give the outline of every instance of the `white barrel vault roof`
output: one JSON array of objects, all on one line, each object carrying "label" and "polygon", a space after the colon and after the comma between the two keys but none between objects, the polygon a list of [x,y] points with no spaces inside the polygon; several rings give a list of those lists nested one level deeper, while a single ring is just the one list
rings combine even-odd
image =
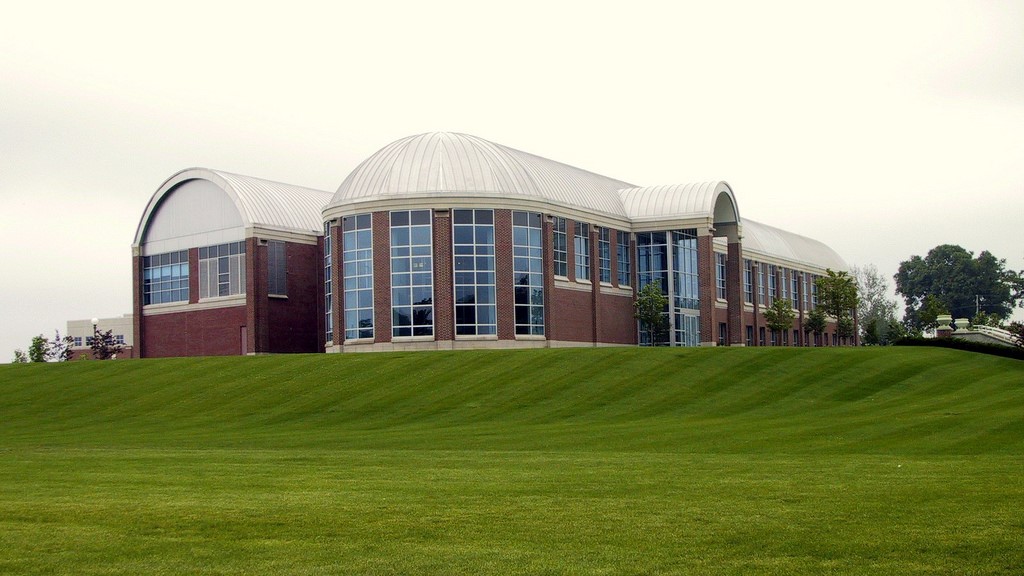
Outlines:
[{"label": "white barrel vault roof", "polygon": [[[628,188],[619,191],[626,217],[632,220],[652,220],[675,219],[693,217],[713,217],[716,221],[739,222],[739,212],[731,189],[726,182],[719,181],[697,183]],[[719,197],[724,193],[732,203],[732,213],[722,219],[714,214]]]},{"label": "white barrel vault roof", "polygon": [[396,200],[429,197],[519,197],[621,218],[625,215],[617,191],[633,185],[465,134],[434,132],[407,137],[387,145],[359,165],[342,183],[325,211],[333,208],[377,200]]},{"label": "white barrel vault roof", "polygon": [[175,187],[190,180],[202,179],[214,183],[226,193],[235,205],[245,227],[262,227],[308,234],[322,234],[323,222],[320,211],[332,196],[330,192],[313,189],[205,168],[188,168],[177,173],[164,182],[152,196],[138,225],[135,237],[135,246],[142,243],[146,227],[165,196],[172,193]]},{"label": "white barrel vault roof", "polygon": [[822,242],[761,223],[745,219],[743,223],[743,235],[742,244],[744,253],[747,257],[760,255],[764,257],[815,265],[823,269],[831,269],[835,271],[848,271],[848,265],[836,252]]}]

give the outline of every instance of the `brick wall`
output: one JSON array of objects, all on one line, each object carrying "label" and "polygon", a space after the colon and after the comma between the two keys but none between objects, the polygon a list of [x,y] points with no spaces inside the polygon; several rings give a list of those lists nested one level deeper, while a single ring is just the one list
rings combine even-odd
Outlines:
[{"label": "brick wall", "polygon": [[143,357],[207,356],[221,355],[239,355],[242,350],[241,331],[247,324],[247,306],[233,306],[235,307],[187,311],[168,314],[146,316],[143,323]]}]

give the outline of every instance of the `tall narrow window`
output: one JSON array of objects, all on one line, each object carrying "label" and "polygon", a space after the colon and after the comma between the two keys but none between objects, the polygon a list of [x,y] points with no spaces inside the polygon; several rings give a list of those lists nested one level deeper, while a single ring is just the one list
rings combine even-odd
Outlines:
[{"label": "tall narrow window", "polygon": [[765,292],[766,288],[765,279],[765,263],[757,263],[758,285],[758,300],[759,306],[763,307],[766,305]]},{"label": "tall narrow window", "polygon": [[333,274],[332,269],[332,245],[331,222],[324,222],[324,257],[323,261],[324,271],[324,291],[325,299],[324,303],[325,319],[325,342],[333,342],[333,304],[332,300],[333,288],[332,278]]},{"label": "tall narrow window", "polygon": [[200,299],[244,294],[246,281],[245,272],[245,258],[246,246],[244,241],[199,248]]},{"label": "tall narrow window", "polygon": [[818,287],[817,282],[818,276],[812,274],[811,281],[811,309],[815,309],[818,305]]},{"label": "tall narrow window", "polygon": [[751,260],[745,258],[744,263],[744,301],[749,304],[753,304],[753,267]]},{"label": "tall narrow window", "polygon": [[629,246],[629,233],[624,231],[617,231],[617,254],[618,276],[618,282],[619,286],[630,286],[632,282],[631,279],[631,252]]},{"label": "tall narrow window", "polygon": [[779,272],[780,277],[779,279],[781,290],[781,298],[784,302],[789,300],[787,287],[789,283],[788,280],[788,274],[786,269],[780,267]]},{"label": "tall narrow window", "polygon": [[577,281],[590,280],[590,227],[588,223],[575,222],[574,233],[575,269],[575,276]]},{"label": "tall narrow window", "polygon": [[802,296],[803,310],[809,310],[808,303],[809,305],[809,291],[808,280],[810,275],[806,272],[802,272],[800,276],[801,276],[802,288]]},{"label": "tall narrow window", "polygon": [[[668,284],[669,268],[667,238],[669,233],[663,232],[636,233],[638,290],[649,284],[654,284],[659,287],[663,295],[669,296]],[[649,332],[641,326],[639,341],[641,345],[656,345],[668,342],[668,333],[660,333],[655,342],[651,342]],[[664,314],[668,316],[668,304]]]},{"label": "tall narrow window", "polygon": [[453,211],[455,313],[455,335],[496,335],[495,254],[494,231],[494,218],[492,210],[478,210],[458,209]]},{"label": "tall narrow window", "polygon": [[529,212],[513,212],[513,264],[515,299],[515,334],[520,335],[544,335],[543,247],[542,240],[541,214]]},{"label": "tall narrow window", "polygon": [[272,240],[268,242],[268,295],[287,296],[287,270],[286,247],[285,241]]},{"label": "tall narrow window", "polygon": [[374,337],[372,221],[370,213],[342,217],[342,254],[344,313],[344,339],[349,340]]},{"label": "tall narrow window", "polygon": [[673,243],[674,298],[671,300],[674,307],[675,327],[675,344],[683,346],[696,346],[700,345],[699,322],[699,295],[697,237],[695,229],[685,229],[671,232]]},{"label": "tall narrow window", "polygon": [[799,309],[799,278],[797,270],[790,270],[790,278],[791,288],[790,293],[791,305],[793,309]]},{"label": "tall narrow window", "polygon": [[188,250],[171,252],[143,257],[143,305],[189,301],[189,273]]},{"label": "tall narrow window", "polygon": [[599,230],[599,281],[605,283],[611,283],[611,229],[602,226]]},{"label": "tall narrow window", "polygon": [[566,219],[559,217],[553,217],[553,239],[554,273],[556,276],[567,277],[567,240]]},{"label": "tall narrow window", "polygon": [[432,231],[431,210],[391,211],[392,322],[393,337],[414,336],[433,336],[433,314],[432,293],[433,289],[432,264]]},{"label": "tall narrow window", "polygon": [[727,297],[727,269],[726,262],[727,258],[726,254],[719,253],[715,253],[716,265],[716,293],[718,299],[725,300]]},{"label": "tall narrow window", "polygon": [[777,298],[777,270],[775,265],[768,265],[768,289],[769,305],[773,304]]}]

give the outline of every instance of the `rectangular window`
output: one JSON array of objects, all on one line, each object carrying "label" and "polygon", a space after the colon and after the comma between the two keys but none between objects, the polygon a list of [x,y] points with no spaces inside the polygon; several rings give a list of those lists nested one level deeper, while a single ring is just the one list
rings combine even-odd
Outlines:
[{"label": "rectangular window", "polygon": [[373,257],[372,216],[368,213],[342,217],[342,234],[341,238],[343,287],[344,335],[345,340],[374,338]]},{"label": "rectangular window", "polygon": [[812,275],[811,280],[811,309],[815,309],[818,305],[818,293],[817,276]]},{"label": "rectangular window", "polygon": [[82,337],[77,336],[73,338],[73,346],[76,347],[82,347]]},{"label": "rectangular window", "polygon": [[244,241],[235,242],[199,248],[199,279],[200,299],[245,294],[245,258],[246,246]]},{"label": "rectangular window", "polygon": [[495,252],[494,211],[487,209],[474,210],[466,209],[452,210],[453,230],[455,308],[455,335],[496,335]]},{"label": "rectangular window", "polygon": [[744,301],[749,304],[753,304],[753,263],[747,258],[744,262]]},{"label": "rectangular window", "polygon": [[[636,239],[638,282],[638,288],[641,289],[649,284],[656,284],[665,296],[669,296],[668,285],[668,248],[667,243],[668,233],[663,232],[636,233]],[[669,339],[667,333],[660,333],[656,342],[651,342],[649,333],[645,326],[640,326],[640,345],[655,345],[667,343]],[[667,306],[665,312],[666,318],[668,314]]]},{"label": "rectangular window", "polygon": [[800,273],[802,288],[801,294],[802,296],[803,310],[809,310],[808,304],[809,302],[809,292],[808,279],[810,275],[805,272]]},{"label": "rectangular window", "polygon": [[754,328],[752,325],[746,325],[746,346],[750,347],[753,346]]},{"label": "rectangular window", "polygon": [[617,231],[617,253],[618,275],[618,283],[620,287],[631,286],[631,254],[629,246],[629,232]]},{"label": "rectangular window", "polygon": [[727,345],[728,333],[728,328],[727,323],[719,323],[718,345],[723,346]]},{"label": "rectangular window", "polygon": [[553,242],[554,272],[555,276],[567,277],[567,237],[566,222],[565,218],[557,217],[553,217]]},{"label": "rectangular window", "polygon": [[143,257],[143,301],[144,305],[189,301],[189,273],[188,250],[172,252]]},{"label": "rectangular window", "polygon": [[590,226],[586,223],[575,222],[574,231],[574,238],[575,276],[577,281],[590,280]]},{"label": "rectangular window", "polygon": [[520,335],[544,335],[543,251],[541,217],[540,213],[513,211],[513,270],[515,301],[515,334]]},{"label": "rectangular window", "polygon": [[765,292],[766,288],[765,279],[765,271],[764,269],[766,265],[763,263],[757,263],[758,285],[758,303],[760,307],[764,307],[766,305]]},{"label": "rectangular window", "polygon": [[432,262],[432,226],[430,210],[396,211],[390,213],[392,291],[392,337],[417,336],[433,336],[433,314],[432,293],[433,289]]},{"label": "rectangular window", "polygon": [[599,281],[605,283],[611,283],[611,259],[610,255],[611,249],[611,230],[606,227],[601,227],[599,230]]},{"label": "rectangular window", "polygon": [[791,288],[790,293],[791,305],[793,309],[799,309],[799,278],[797,270],[790,270],[790,280]]},{"label": "rectangular window", "polygon": [[766,344],[766,328],[764,327],[760,327],[759,330],[759,346],[765,346]]},{"label": "rectangular window", "polygon": [[780,277],[781,297],[782,301],[788,301],[789,299],[787,286],[789,285],[788,279],[788,275],[786,269],[780,267],[779,270]]},{"label": "rectangular window", "polygon": [[333,311],[332,294],[333,290],[332,283],[332,249],[331,226],[331,222],[324,222],[324,259],[323,263],[324,267],[325,321],[325,342],[333,342]]},{"label": "rectangular window", "polygon": [[675,344],[682,346],[696,346],[700,345],[699,320],[699,295],[697,237],[695,229],[671,231],[672,242],[674,282],[674,297],[670,299],[674,307],[675,325]]},{"label": "rectangular window", "polygon": [[777,270],[775,265],[768,265],[768,289],[769,305],[773,304],[777,298]]},{"label": "rectangular window", "polygon": [[723,300],[727,299],[727,268],[726,264],[727,258],[727,254],[715,253],[716,265],[716,286],[717,298]]},{"label": "rectangular window", "polygon": [[801,345],[800,340],[800,332],[798,329],[794,329],[793,332],[793,339],[792,341],[794,346],[799,346]]},{"label": "rectangular window", "polygon": [[287,296],[287,270],[286,247],[285,241],[271,240],[268,243],[268,294],[282,296]]},{"label": "rectangular window", "polygon": [[114,343],[118,345],[125,345],[125,339],[123,334],[116,334],[118,335],[113,335]]}]

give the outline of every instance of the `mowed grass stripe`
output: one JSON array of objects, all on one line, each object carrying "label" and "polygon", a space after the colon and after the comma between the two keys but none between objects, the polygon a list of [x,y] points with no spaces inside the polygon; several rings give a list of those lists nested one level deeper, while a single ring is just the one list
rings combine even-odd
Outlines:
[{"label": "mowed grass stripe", "polygon": [[956,450],[958,446],[1004,453],[1022,448],[1022,440],[1014,434],[1024,416],[1024,362],[946,350],[914,349],[624,349],[455,352],[180,359],[36,366],[7,366],[0,370],[0,442],[7,444],[98,445],[272,446],[425,448],[556,449],[602,449],[692,451],[767,451],[852,450],[860,452]]}]

